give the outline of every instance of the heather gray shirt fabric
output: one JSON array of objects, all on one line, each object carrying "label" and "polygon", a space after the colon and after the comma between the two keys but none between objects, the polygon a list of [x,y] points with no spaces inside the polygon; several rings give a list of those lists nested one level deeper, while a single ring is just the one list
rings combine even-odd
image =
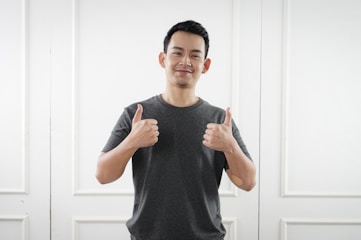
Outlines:
[{"label": "heather gray shirt fabric", "polygon": [[[135,193],[133,215],[131,219],[126,223],[133,239],[140,240],[180,239],[217,240],[223,239],[225,232],[222,222],[218,190],[223,172],[228,166],[223,152],[211,150],[202,144],[203,136],[208,123],[223,123],[225,116],[225,111],[212,105],[201,99],[193,106],[181,108],[167,104],[159,95],[142,102],[143,110],[142,120],[152,118],[157,120],[160,134],[158,141],[154,146],[138,149],[132,158],[133,178]],[[133,118],[138,105],[134,103],[125,109],[114,128],[110,137],[103,151],[106,152],[116,147],[130,132]],[[250,157],[233,120],[233,134],[245,154]]]}]

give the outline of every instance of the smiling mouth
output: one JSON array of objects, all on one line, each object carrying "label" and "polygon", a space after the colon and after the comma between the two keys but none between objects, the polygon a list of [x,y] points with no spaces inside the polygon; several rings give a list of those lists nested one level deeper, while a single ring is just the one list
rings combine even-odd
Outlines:
[{"label": "smiling mouth", "polygon": [[194,72],[190,69],[176,69],[177,72],[186,73],[192,73]]}]

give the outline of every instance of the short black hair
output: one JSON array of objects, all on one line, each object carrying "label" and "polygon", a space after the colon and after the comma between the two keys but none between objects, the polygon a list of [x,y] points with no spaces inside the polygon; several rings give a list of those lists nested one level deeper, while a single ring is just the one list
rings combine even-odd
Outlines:
[{"label": "short black hair", "polygon": [[205,58],[207,57],[209,48],[209,37],[208,33],[204,27],[199,23],[192,20],[188,20],[186,21],[177,23],[168,31],[163,43],[163,48],[164,53],[167,53],[168,46],[171,38],[174,33],[178,31],[182,31],[194,34],[201,36],[204,40],[205,44]]}]

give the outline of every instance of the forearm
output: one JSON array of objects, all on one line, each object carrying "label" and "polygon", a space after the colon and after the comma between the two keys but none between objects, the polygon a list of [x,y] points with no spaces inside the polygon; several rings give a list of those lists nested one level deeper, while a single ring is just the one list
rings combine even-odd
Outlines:
[{"label": "forearm", "polygon": [[235,140],[230,146],[229,150],[225,151],[224,153],[226,157],[229,168],[227,172],[229,176],[233,183],[243,190],[250,191],[255,186],[256,182],[256,169],[254,163],[244,154],[242,150],[239,146]]},{"label": "forearm", "polygon": [[138,148],[131,146],[129,138],[127,138],[115,148],[107,153],[102,152],[98,158],[96,176],[97,180],[102,184],[110,183],[116,180],[122,176],[124,172],[126,166],[129,161],[137,149]]}]

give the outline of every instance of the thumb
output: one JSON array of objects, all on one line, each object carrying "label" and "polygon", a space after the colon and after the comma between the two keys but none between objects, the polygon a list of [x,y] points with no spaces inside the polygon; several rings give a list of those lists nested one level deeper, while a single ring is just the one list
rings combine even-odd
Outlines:
[{"label": "thumb", "polygon": [[232,126],[232,116],[229,106],[226,110],[226,114],[225,119],[223,124],[227,126]]},{"label": "thumb", "polygon": [[141,104],[138,104],[137,107],[137,109],[133,118],[132,123],[133,124],[140,121],[142,117],[143,108]]}]

